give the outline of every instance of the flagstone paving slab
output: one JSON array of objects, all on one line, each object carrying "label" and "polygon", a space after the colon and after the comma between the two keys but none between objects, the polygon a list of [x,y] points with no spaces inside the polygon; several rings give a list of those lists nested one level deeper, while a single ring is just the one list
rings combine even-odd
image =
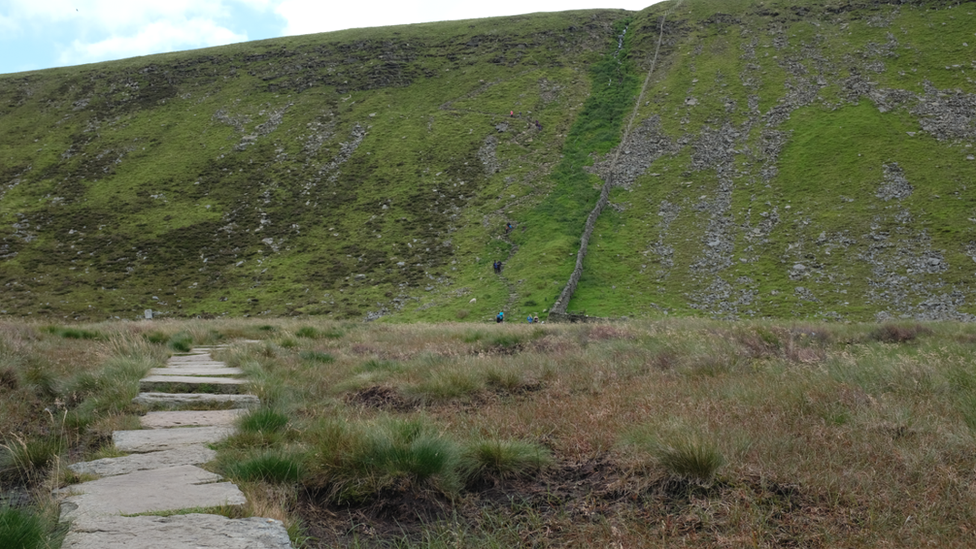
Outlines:
[{"label": "flagstone paving slab", "polygon": [[140,394],[132,399],[135,404],[150,406],[198,406],[229,405],[235,408],[252,408],[260,405],[260,400],[256,396],[248,394],[218,394],[196,393],[178,393],[146,392]]},{"label": "flagstone paving slab", "polygon": [[228,367],[225,362],[217,361],[189,361],[185,362],[179,361],[167,361],[165,368],[181,368],[224,367]]},{"label": "flagstone paving slab", "polygon": [[152,376],[221,376],[242,375],[245,373],[239,368],[235,368],[223,366],[199,366],[177,367],[168,366],[164,368],[154,368],[150,370],[149,375]]},{"label": "flagstone paving slab", "polygon": [[140,391],[151,391],[163,389],[180,390],[211,393],[239,393],[242,386],[249,383],[245,380],[236,378],[193,376],[148,376],[139,381]]},{"label": "flagstone paving slab", "polygon": [[280,521],[256,517],[232,520],[218,515],[189,514],[166,517],[143,516],[137,517],[107,517],[71,531],[65,539],[62,549],[291,549],[291,544],[286,530]]},{"label": "flagstone paving slab", "polygon": [[180,427],[219,426],[231,426],[242,415],[248,412],[243,409],[231,409],[229,410],[206,410],[166,411],[150,412],[140,418],[143,427],[153,429]]},{"label": "flagstone paving slab", "polygon": [[202,354],[186,355],[177,355],[171,356],[168,360],[168,362],[213,362],[214,360],[209,353],[200,353]]},{"label": "flagstone paving slab", "polygon": [[219,442],[233,433],[235,429],[222,426],[206,426],[204,427],[192,427],[172,429],[160,429],[117,431],[113,432],[113,440],[117,449],[123,452],[141,453],[163,451],[193,444],[207,444]]},{"label": "flagstone paving slab", "polygon": [[114,458],[107,458],[86,462],[75,463],[67,467],[72,471],[79,474],[91,474],[101,476],[112,476],[126,474],[138,471],[167,468],[177,466],[202,464],[213,460],[216,456],[216,452],[199,443],[169,450],[140,454],[135,454]]},{"label": "flagstone paving slab", "polygon": [[238,506],[246,503],[245,495],[231,482],[220,482],[222,477],[192,465],[187,465],[107,477],[71,486],[61,491],[71,494],[62,501],[61,521],[72,521],[83,529],[95,520],[102,517],[220,506]]}]

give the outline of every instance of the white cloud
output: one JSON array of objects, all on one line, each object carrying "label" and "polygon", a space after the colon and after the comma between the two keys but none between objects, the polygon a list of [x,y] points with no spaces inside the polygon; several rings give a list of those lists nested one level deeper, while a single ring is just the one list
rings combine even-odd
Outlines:
[{"label": "white cloud", "polygon": [[248,37],[243,34],[238,34],[207,19],[197,18],[188,20],[166,20],[154,22],[140,28],[137,33],[126,35],[112,35],[105,39],[92,43],[85,43],[76,39],[69,49],[62,52],[61,62],[67,64],[90,62],[186,49],[213,46],[245,41]]},{"label": "white cloud", "polygon": [[247,34],[233,18],[234,7],[246,7],[259,12],[269,10],[277,0],[0,0],[0,30],[19,28],[39,36],[54,36],[70,44],[59,53],[61,63],[90,62],[153,53],[219,45],[247,40]]},{"label": "white cloud", "polygon": [[254,0],[274,3],[274,11],[287,21],[283,35],[305,34],[352,28],[370,27],[438,21],[513,15],[544,11],[561,11],[602,7],[640,10],[661,0],[604,0],[597,2],[593,0],[493,0],[489,2],[459,2],[455,0],[362,0],[338,3],[315,0]]}]

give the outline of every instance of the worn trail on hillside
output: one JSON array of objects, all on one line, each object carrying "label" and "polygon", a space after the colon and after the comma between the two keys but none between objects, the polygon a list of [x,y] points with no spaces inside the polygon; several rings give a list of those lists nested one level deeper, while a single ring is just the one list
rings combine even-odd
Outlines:
[{"label": "worn trail on hillside", "polygon": [[684,0],[680,0],[661,16],[659,36],[654,55],[639,95],[633,109],[619,146],[610,165],[609,172],[596,205],[587,218],[581,238],[575,268],[566,285],[551,309],[551,313],[565,314],[569,303],[576,289],[583,272],[583,264],[587,253],[588,245],[597,220],[602,212],[609,202],[609,193],[613,186],[613,175],[619,156],[630,136],[637,115],[651,78],[655,70],[664,34],[666,18],[680,7]]}]

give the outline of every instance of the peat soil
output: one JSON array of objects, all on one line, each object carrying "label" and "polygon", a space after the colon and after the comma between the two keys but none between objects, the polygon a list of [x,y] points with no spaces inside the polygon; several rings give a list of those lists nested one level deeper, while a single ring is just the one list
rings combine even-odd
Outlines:
[{"label": "peat soil", "polygon": [[736,509],[748,508],[764,516],[761,530],[749,529],[750,542],[769,547],[827,547],[825,539],[854,537],[867,512],[863,509],[829,500],[822,494],[809,493],[799,486],[755,477],[717,479],[707,484],[622,467],[608,456],[580,462],[557,464],[534,478],[495,479],[468,488],[453,501],[439,493],[418,488],[407,481],[361,505],[343,506],[326,503],[318,493],[306,492],[299,497],[296,511],[302,519],[312,547],[365,546],[388,547],[405,541],[418,542],[439,523],[456,525],[470,533],[488,532],[502,524],[507,534],[521,539],[506,540],[522,547],[550,547],[600,545],[598,540],[587,537],[595,531],[613,532],[617,538],[652,543],[692,543],[702,546],[726,546],[730,540],[742,538],[744,524],[734,517]]}]

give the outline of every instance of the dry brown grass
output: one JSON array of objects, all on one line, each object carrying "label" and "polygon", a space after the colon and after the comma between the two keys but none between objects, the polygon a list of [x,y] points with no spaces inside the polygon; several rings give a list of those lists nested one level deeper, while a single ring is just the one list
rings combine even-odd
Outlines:
[{"label": "dry brown grass", "polygon": [[[98,368],[108,354],[156,352],[160,345],[141,348],[144,333],[190,334],[196,343],[261,338],[262,344],[235,344],[219,356],[246,369],[268,405],[292,417],[291,448],[313,447],[314,424],[327,417],[363,426],[390,418],[419,419],[459,443],[485,437],[538,443],[552,451],[556,464],[528,478],[500,479],[493,485],[461,490],[453,502],[415,493],[385,493],[359,507],[335,507],[296,487],[254,487],[255,513],[274,516],[294,525],[300,512],[312,532],[332,532],[329,544],[350,543],[342,532],[373,531],[372,542],[399,540],[410,546],[425,546],[423,536],[453,535],[477,545],[660,547],[664,546],[961,547],[976,545],[976,436],[976,370],[970,357],[976,329],[964,324],[939,324],[902,327],[757,323],[732,324],[694,320],[604,325],[357,325],[303,319],[137,322],[93,326],[105,339],[98,341],[58,339],[29,325],[1,325],[0,368],[10,380],[0,384],[0,424],[9,432],[44,433],[47,428],[31,415],[58,400],[56,379]],[[674,475],[662,464],[660,448],[694,439],[712,445],[727,460],[710,483],[695,483]],[[86,427],[102,436],[126,419],[107,417]]]}]

